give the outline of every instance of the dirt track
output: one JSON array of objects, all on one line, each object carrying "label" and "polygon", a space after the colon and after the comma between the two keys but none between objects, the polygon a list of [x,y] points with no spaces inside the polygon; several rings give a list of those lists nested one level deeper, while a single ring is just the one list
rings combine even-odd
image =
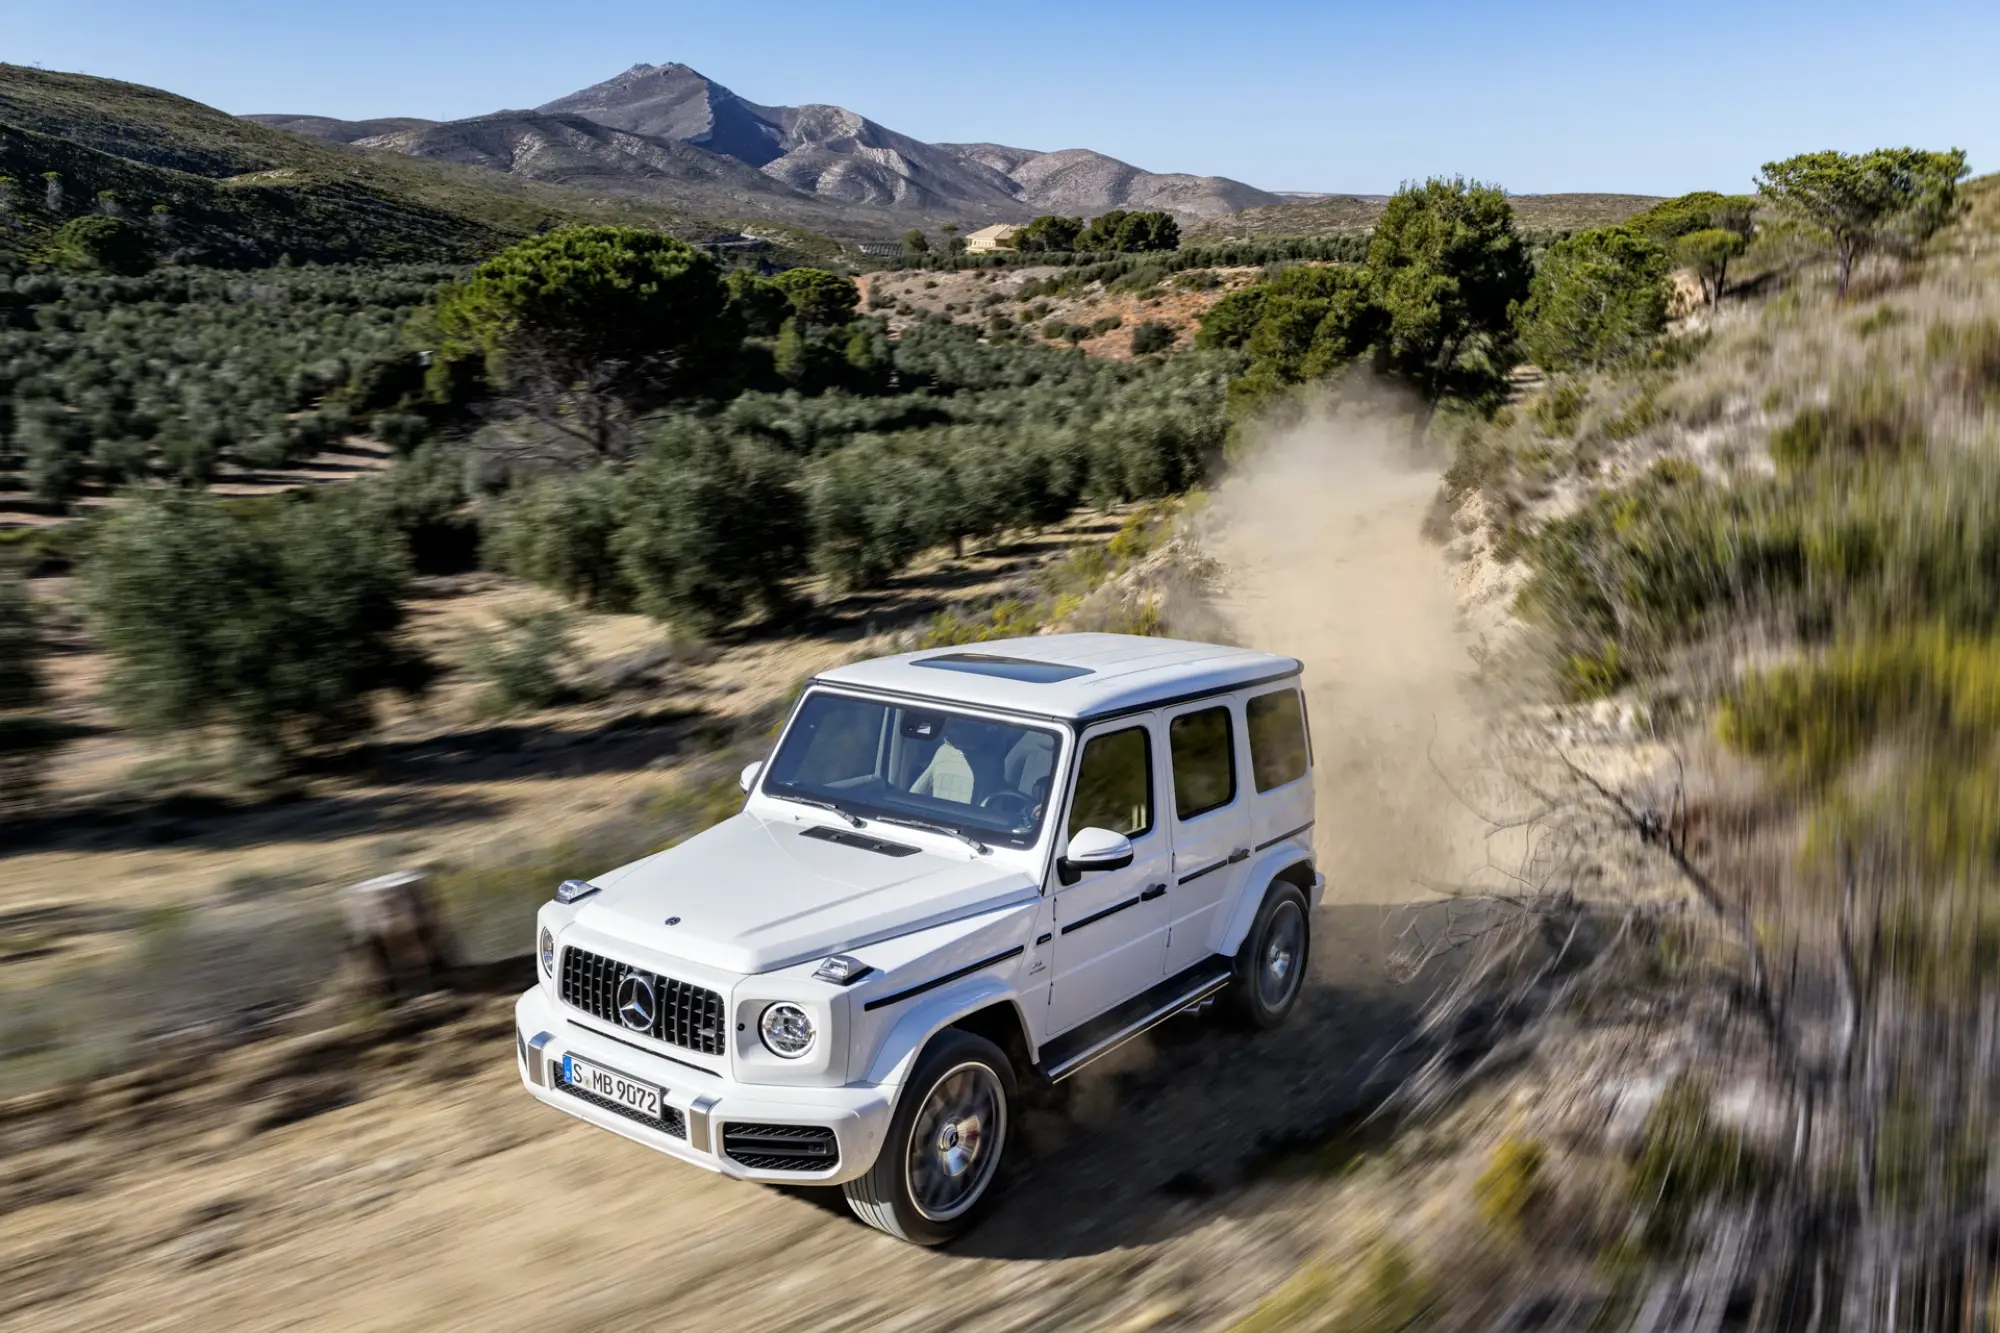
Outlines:
[{"label": "dirt track", "polygon": [[0,1131],[0,1329],[512,1329],[1187,1329],[1227,1326],[1340,1230],[1312,1151],[1371,1094],[1362,1085],[1406,1029],[1422,988],[1392,985],[1383,970],[1382,904],[1408,900],[1460,850],[1440,787],[1426,780],[1425,751],[1464,717],[1456,683],[1465,664],[1437,556],[1416,538],[1431,479],[1383,467],[1318,427],[1273,449],[1255,475],[1223,489],[1215,549],[1231,570],[1227,610],[1249,642],[1306,658],[1320,783],[1320,851],[1334,890],[1317,923],[1312,989],[1286,1030],[1246,1042],[1210,1019],[1180,1019],[1069,1088],[1065,1106],[1027,1113],[1023,1154],[985,1228],[947,1253],[914,1250],[865,1229],[826,1191],[781,1192],[733,1183],[672,1162],[535,1105],[515,1087],[505,998],[481,1002],[449,1025],[372,1052],[363,1066],[300,1069],[302,1119],[260,1130],[257,1106],[227,1107],[206,1082],[83,1128],[57,1118]]}]

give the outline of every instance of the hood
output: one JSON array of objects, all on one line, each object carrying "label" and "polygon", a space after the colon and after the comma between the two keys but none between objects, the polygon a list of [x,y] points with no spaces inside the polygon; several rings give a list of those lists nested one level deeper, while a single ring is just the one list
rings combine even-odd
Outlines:
[{"label": "hood", "polygon": [[[742,813],[675,847],[595,878],[602,891],[585,900],[574,919],[583,926],[682,959],[742,974],[769,971],[1033,898],[1039,887],[1027,873],[989,860],[921,850],[897,856],[824,839],[846,830]],[[869,827],[869,834],[910,847],[901,829]]]}]

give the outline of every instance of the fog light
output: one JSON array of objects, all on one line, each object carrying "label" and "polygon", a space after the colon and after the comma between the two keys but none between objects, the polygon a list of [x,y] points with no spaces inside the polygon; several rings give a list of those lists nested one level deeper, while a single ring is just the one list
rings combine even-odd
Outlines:
[{"label": "fog light", "polygon": [[550,930],[545,925],[539,932],[539,951],[542,968],[550,976],[554,976],[555,948],[555,940]]},{"label": "fog light", "polygon": [[787,1059],[799,1058],[811,1049],[816,1033],[810,1015],[798,1005],[789,1003],[776,1003],[765,1009],[760,1022],[760,1031],[764,1043],[774,1054]]}]

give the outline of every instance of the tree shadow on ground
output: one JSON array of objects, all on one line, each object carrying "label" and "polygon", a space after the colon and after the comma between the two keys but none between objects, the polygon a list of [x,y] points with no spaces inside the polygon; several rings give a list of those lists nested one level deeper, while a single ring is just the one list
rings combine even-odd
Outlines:
[{"label": "tree shadow on ground", "polygon": [[206,850],[239,850],[275,842],[322,842],[355,835],[392,832],[496,818],[501,812],[497,802],[467,795],[371,792],[320,796],[292,794],[235,799],[220,796],[178,795],[157,799],[110,796],[47,813],[0,824],[0,863],[6,855],[48,851],[121,852],[173,847]]},{"label": "tree shadow on ground", "polygon": [[376,743],[327,760],[316,771],[353,775],[389,786],[447,785],[474,781],[573,778],[637,771],[662,762],[675,762],[715,748],[714,719],[700,708],[674,708],[618,716],[594,725],[572,726],[541,722],[501,722],[407,740]]}]

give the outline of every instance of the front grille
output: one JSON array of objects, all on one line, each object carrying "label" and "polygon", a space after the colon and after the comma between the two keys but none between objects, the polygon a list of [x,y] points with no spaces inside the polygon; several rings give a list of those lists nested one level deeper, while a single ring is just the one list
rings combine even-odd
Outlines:
[{"label": "front grille", "polygon": [[554,1067],[555,1076],[553,1084],[557,1089],[603,1110],[609,1111],[672,1136],[686,1139],[686,1127],[683,1112],[670,1106],[663,1106],[661,1119],[655,1119],[627,1106],[564,1081],[560,1065]]},{"label": "front grille", "polygon": [[655,997],[655,1017],[648,1036],[710,1057],[724,1053],[725,1033],[722,998],[717,992],[653,973],[575,947],[564,949],[560,975],[560,994],[564,1002],[599,1019],[622,1028],[626,1026],[618,1014],[618,990],[625,977],[636,972],[651,981]]},{"label": "front grille", "polygon": [[723,1134],[724,1154],[746,1168],[770,1171],[820,1172],[833,1169],[840,1161],[835,1133],[827,1126],[812,1126],[725,1123]]}]

